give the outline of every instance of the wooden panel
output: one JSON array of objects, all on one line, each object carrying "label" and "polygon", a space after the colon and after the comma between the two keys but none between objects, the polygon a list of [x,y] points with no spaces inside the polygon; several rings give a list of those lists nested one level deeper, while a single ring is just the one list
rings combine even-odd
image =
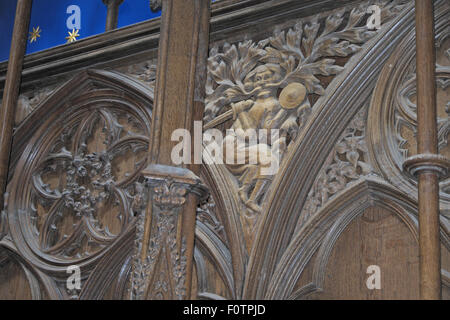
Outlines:
[{"label": "wooden panel", "polygon": [[0,251],[0,300],[28,300],[32,298],[30,286],[25,273],[23,269],[20,264],[16,261],[5,255],[4,254],[2,258],[2,254]]},{"label": "wooden panel", "polygon": [[[328,264],[322,293],[316,293],[310,297],[315,299],[419,299],[419,268],[418,245],[412,234],[404,223],[395,215],[384,209],[374,207],[368,209],[351,223],[337,241],[331,254]],[[381,272],[381,290],[369,290],[366,285],[366,281],[369,276],[366,272],[369,265],[379,265]]]}]

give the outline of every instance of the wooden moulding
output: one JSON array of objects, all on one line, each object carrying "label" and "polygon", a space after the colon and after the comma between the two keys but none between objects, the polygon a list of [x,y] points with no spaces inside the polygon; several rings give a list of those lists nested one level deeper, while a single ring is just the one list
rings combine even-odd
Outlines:
[{"label": "wooden moulding", "polygon": [[0,208],[3,208],[4,202],[4,194],[8,178],[8,172],[13,133],[13,127],[20,87],[23,61],[25,53],[27,40],[29,23],[31,14],[32,0],[18,0],[17,5],[12,41],[11,43],[10,56],[6,78],[4,85],[3,98],[0,113]]},{"label": "wooden moulding", "polygon": [[[133,265],[131,299],[187,299],[191,297],[192,276],[194,257],[194,243],[197,205],[200,200],[206,196],[208,190],[201,183],[195,173],[200,171],[200,165],[187,165],[188,167],[175,167],[170,154],[174,144],[171,137],[174,130],[185,129],[192,132],[194,121],[201,121],[203,117],[209,32],[210,0],[165,0],[163,4],[155,100],[149,146],[149,166],[142,171],[149,200],[148,204],[138,217],[137,228],[136,249]],[[168,288],[168,290],[161,290],[161,283]]]},{"label": "wooden moulding", "polygon": [[415,0],[416,32],[417,104],[417,123],[418,127],[417,142],[418,155],[408,158],[404,164],[404,169],[418,177],[419,227],[420,287],[420,299],[441,299],[441,261],[439,223],[439,177],[447,177],[450,162],[447,158],[438,155],[437,122],[435,67],[434,6],[432,0]]},{"label": "wooden moulding", "polygon": [[107,14],[105,31],[111,31],[117,28],[118,19],[119,11],[119,7],[124,0],[103,0],[103,2],[107,7]]},{"label": "wooden moulding", "polygon": [[[157,57],[160,30],[161,18],[153,19],[83,39],[70,44],[62,45],[25,56],[21,90],[32,88],[49,79],[57,78],[85,68],[94,68],[110,67],[114,64],[121,64],[130,61],[135,61],[137,57],[146,59]],[[235,34],[270,23],[275,23],[281,14],[286,19],[305,17],[323,11],[324,6],[329,10],[357,1],[353,0],[344,0],[340,1],[328,0],[319,1],[311,0],[306,1],[290,0],[225,0],[212,3],[211,12],[210,41],[216,41],[226,39]],[[7,62],[1,62],[0,67],[0,94],[3,89],[6,74]]]},{"label": "wooden moulding", "polygon": [[420,154],[408,158],[403,164],[404,170],[411,174],[413,176],[417,178],[422,172],[427,172],[432,173],[438,175],[439,179],[446,179],[449,175],[450,164],[450,160],[445,157],[441,155],[435,154]]}]

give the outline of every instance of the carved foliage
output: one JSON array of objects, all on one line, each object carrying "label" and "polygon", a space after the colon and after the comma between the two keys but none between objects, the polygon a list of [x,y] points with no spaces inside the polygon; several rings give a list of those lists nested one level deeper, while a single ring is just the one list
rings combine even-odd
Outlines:
[{"label": "carved foliage", "polygon": [[182,236],[181,242],[177,241],[180,210],[185,202],[189,187],[185,184],[167,180],[159,180],[147,179],[146,190],[150,194],[151,216],[151,223],[150,238],[144,260],[141,257],[144,238],[145,213],[141,212],[138,218],[133,277],[132,282],[132,299],[184,299],[186,295],[186,269],[187,259],[185,254],[186,248],[186,240]]},{"label": "carved foliage", "polygon": [[150,0],[150,7],[152,11],[156,11],[160,9],[161,9],[162,5],[162,0]]},{"label": "carved foliage", "polygon": [[[361,49],[361,45],[374,36],[377,31],[370,31],[366,26],[367,16],[366,9],[369,4],[365,3],[351,10],[346,8],[332,14],[324,19],[314,16],[306,22],[298,21],[295,26],[285,31],[275,32],[273,37],[256,43],[250,40],[232,45],[225,43],[221,51],[216,46],[211,50],[208,62],[207,104],[205,112],[205,121],[209,122],[219,115],[224,107],[228,107],[231,103],[249,98],[257,93],[257,84],[246,81],[246,77],[259,65],[266,63],[276,64],[281,67],[280,71],[283,78],[271,85],[282,88],[293,82],[300,82],[307,88],[308,94],[324,95],[327,82],[317,76],[333,76],[343,70],[342,64],[328,57],[342,57],[347,58]],[[381,8],[384,23],[402,8],[401,1],[378,1],[377,3]]]},{"label": "carved foliage", "polygon": [[44,88],[33,90],[35,91],[20,94],[17,107],[15,119],[15,124],[17,125],[25,119],[32,111],[36,109],[39,104],[40,104],[55,91],[59,84],[55,84]]},{"label": "carved foliage", "polygon": [[[332,12],[329,16],[319,15],[299,21],[289,29],[275,32],[272,37],[258,42],[250,40],[235,44],[225,43],[222,48],[212,47],[208,63],[208,74],[205,116],[206,128],[215,127],[229,120],[234,130],[261,129],[279,129],[279,138],[268,142],[259,142],[258,146],[247,143],[244,148],[235,152],[248,154],[256,152],[259,158],[265,150],[270,150],[272,155],[276,154],[281,163],[297,138],[298,134],[309,120],[319,97],[325,94],[327,87],[334,77],[343,71],[350,57],[360,50],[367,41],[375,36],[377,32],[368,30],[366,23],[369,16],[366,12],[368,5],[376,2],[367,2],[353,8],[345,8]],[[248,242],[252,242],[260,212],[274,176],[263,176],[260,171],[262,163],[247,164],[241,166],[227,165],[230,175],[234,177],[235,187],[242,207],[240,214]],[[379,1],[375,3],[382,8],[382,22],[385,23],[403,8],[402,1]],[[343,146],[341,152],[346,148],[352,148],[347,154],[353,166],[359,151],[353,150],[353,141],[348,141],[349,146]],[[351,170],[341,168],[336,170],[348,170],[344,175],[352,175]],[[337,168],[344,162],[334,164]],[[341,177],[336,183],[343,183]]]},{"label": "carved foliage", "polygon": [[351,182],[356,180],[365,175],[369,174],[372,170],[371,166],[368,159],[368,151],[365,138],[365,132],[367,108],[363,108],[352,121],[339,140],[334,149],[327,159],[316,180],[309,194],[303,210],[299,219],[299,227],[303,224],[321,207],[334,195],[345,188]]},{"label": "carved foliage", "polygon": [[197,209],[197,221],[201,222],[211,230],[225,243],[227,243],[227,239],[224,227],[222,223],[218,219],[216,215],[216,205],[211,195],[209,197],[200,203]]},{"label": "carved foliage", "polygon": [[[68,124],[45,158],[37,165],[33,175],[33,216],[34,224],[40,236],[40,245],[44,252],[69,257],[76,257],[88,256],[114,239],[129,222],[130,212],[124,187],[130,184],[135,173],[129,172],[122,175],[117,167],[119,158],[129,153],[137,154],[146,150],[147,142],[143,136],[139,136],[139,132],[126,131],[117,118],[126,116],[118,111],[112,112],[105,108],[99,108],[80,117],[77,122]],[[101,221],[102,215],[113,215],[117,215],[117,221],[112,223],[111,227]],[[142,155],[134,158],[134,172],[142,166],[146,158]],[[94,139],[96,135],[104,136],[103,146]],[[72,227],[67,225],[68,218],[72,222]],[[139,123],[139,119],[133,119],[133,123]],[[126,121],[130,125],[130,117]],[[105,221],[112,222],[107,217]],[[43,207],[40,211],[39,206]]]},{"label": "carved foliage", "polygon": [[157,62],[154,60],[149,60],[151,61],[146,61],[134,64],[133,65],[119,68],[117,70],[138,80],[149,86],[153,89],[155,85],[156,77]]},{"label": "carved foliage", "polygon": [[[130,80],[118,74],[101,71],[88,71],[71,80],[35,111],[41,114],[47,111],[48,117],[41,124],[35,113],[25,121],[21,128],[31,128],[33,133],[15,169],[14,175],[8,189],[10,195],[7,209],[8,219],[12,225],[12,238],[20,246],[31,249],[22,254],[38,256],[49,270],[54,268],[53,263],[56,259],[61,265],[79,263],[86,266],[96,261],[127,228],[133,218],[133,209],[140,202],[133,190],[134,184],[146,162],[150,121],[150,110],[142,98],[142,93],[135,83],[128,87]],[[110,80],[116,85],[123,85],[120,91],[109,87]]]}]

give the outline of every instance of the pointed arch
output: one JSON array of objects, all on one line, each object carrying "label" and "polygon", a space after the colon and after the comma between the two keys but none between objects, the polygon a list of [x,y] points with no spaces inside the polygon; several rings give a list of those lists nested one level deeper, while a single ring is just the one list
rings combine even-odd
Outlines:
[{"label": "pointed arch", "polygon": [[258,228],[254,245],[250,257],[244,289],[244,299],[262,299],[267,291],[269,284],[277,266],[292,239],[298,216],[304,205],[308,194],[323,163],[337,141],[330,138],[337,139],[370,95],[380,72],[385,62],[396,46],[412,29],[414,22],[413,6],[410,5],[384,29],[381,30],[379,35],[372,39],[361,52],[352,57],[345,70],[331,82],[326,95],[316,102],[317,106],[310,121],[300,133],[285,161],[282,165],[273,183],[274,187],[268,196]]}]

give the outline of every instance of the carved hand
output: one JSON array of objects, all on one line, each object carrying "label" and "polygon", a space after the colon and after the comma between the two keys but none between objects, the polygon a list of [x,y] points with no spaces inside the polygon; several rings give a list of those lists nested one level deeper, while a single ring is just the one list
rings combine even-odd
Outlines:
[{"label": "carved hand", "polygon": [[246,101],[241,101],[237,103],[232,103],[231,105],[233,112],[233,120],[236,120],[238,114],[249,109],[253,106],[254,102],[253,100],[244,100]]}]

